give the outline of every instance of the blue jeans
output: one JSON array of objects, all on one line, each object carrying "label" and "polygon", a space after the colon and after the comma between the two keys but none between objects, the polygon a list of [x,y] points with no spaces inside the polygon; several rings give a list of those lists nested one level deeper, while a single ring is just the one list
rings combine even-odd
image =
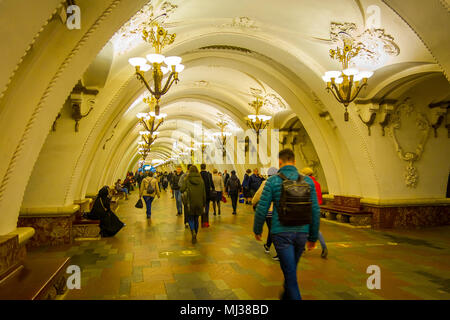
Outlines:
[{"label": "blue jeans", "polygon": [[199,216],[195,215],[196,216],[188,216],[187,219],[188,222],[191,230],[196,231],[194,232],[198,233],[199,225]]},{"label": "blue jeans", "polygon": [[321,232],[319,231],[318,239],[322,248],[322,250],[326,249],[327,247],[323,236]]},{"label": "blue jeans", "polygon": [[177,209],[177,213],[180,214],[182,214],[182,203],[181,192],[178,188],[178,190],[174,190],[174,194],[176,202]]},{"label": "blue jeans", "polygon": [[128,189],[124,187],[124,188],[121,189],[121,191],[128,195],[129,194]]},{"label": "blue jeans", "polygon": [[147,218],[150,218],[151,216],[151,206],[154,199],[154,197],[148,196],[143,196],[143,198],[146,204],[146,210]]},{"label": "blue jeans", "polygon": [[297,276],[297,266],[301,256],[304,251],[308,236],[308,233],[300,232],[282,232],[284,233],[273,234],[271,235],[273,243],[280,261],[280,265],[285,278],[284,285],[284,291],[282,299],[285,300],[301,300],[301,296],[298,285]]}]

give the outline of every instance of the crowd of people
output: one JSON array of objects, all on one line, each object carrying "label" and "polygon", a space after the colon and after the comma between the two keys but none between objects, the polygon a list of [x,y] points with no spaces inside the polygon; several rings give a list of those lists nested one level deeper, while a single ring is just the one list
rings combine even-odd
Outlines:
[{"label": "crowd of people", "polygon": [[[209,216],[212,203],[213,215],[222,215],[222,202],[227,202],[227,197],[231,200],[233,216],[237,214],[238,203],[253,206],[254,222],[253,230],[256,240],[262,241],[262,231],[265,224],[268,228],[268,234],[263,246],[265,252],[269,254],[272,243],[277,254],[272,259],[279,261],[285,280],[282,299],[301,299],[296,273],[298,261],[305,249],[310,250],[314,249],[318,239],[322,248],[322,258],[327,258],[328,250],[322,234],[319,230],[320,204],[322,204],[322,196],[320,184],[313,175],[312,168],[304,168],[299,172],[295,166],[294,153],[289,149],[284,149],[279,154],[279,168],[272,167],[268,169],[266,176],[261,175],[257,169],[247,169],[241,181],[233,169],[230,174],[225,169],[223,173],[215,169],[207,172],[205,163],[198,166],[189,164],[185,173],[179,165],[174,172],[145,172],[141,170],[135,173],[129,172],[123,182],[119,178],[114,187],[116,193],[123,193],[127,199],[130,192],[137,188],[139,192],[139,200],[135,207],[143,207],[142,199],[145,204],[147,220],[152,218],[152,204],[155,198],[159,198],[162,192],[170,189],[171,197],[176,200],[176,216],[184,216],[185,227],[190,229],[192,244],[196,244],[200,225],[203,229],[210,227]],[[101,225],[103,236],[114,236],[124,225],[111,210],[109,204],[109,189],[106,185],[100,190],[89,218],[104,220]],[[104,212],[111,212],[106,220]]]}]

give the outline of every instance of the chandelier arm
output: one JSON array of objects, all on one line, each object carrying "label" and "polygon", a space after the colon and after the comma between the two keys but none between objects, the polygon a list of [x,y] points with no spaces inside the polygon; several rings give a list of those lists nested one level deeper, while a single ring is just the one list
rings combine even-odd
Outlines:
[{"label": "chandelier arm", "polygon": [[140,72],[136,72],[136,74],[141,81],[146,87],[149,90],[152,95],[156,95],[157,94],[153,91],[144,77]]},{"label": "chandelier arm", "polygon": [[363,88],[368,85],[367,84],[366,82],[365,84],[361,85],[356,91],[354,95],[349,102],[352,102],[359,94],[362,89]]},{"label": "chandelier arm", "polygon": [[173,83],[173,82],[177,80],[174,76],[175,74],[175,72],[172,72],[167,80],[167,81],[162,91],[160,92],[163,94],[167,93],[167,92],[171,87]]},{"label": "chandelier arm", "polygon": [[349,85],[347,95],[347,99],[346,99],[349,103],[351,100],[351,93],[353,85],[353,81],[350,81],[353,79],[349,78],[348,81],[349,81]]},{"label": "chandelier arm", "polygon": [[162,122],[160,119],[159,121],[155,128],[154,127],[154,131],[157,131]]},{"label": "chandelier arm", "polygon": [[142,119],[141,124],[143,124],[143,125],[146,130],[146,131],[150,131],[145,121],[143,120]]},{"label": "chandelier arm", "polygon": [[339,92],[339,90],[335,84],[333,82],[332,85],[335,90],[331,89],[329,89],[335,97],[338,102],[342,103],[343,101],[343,100]]}]

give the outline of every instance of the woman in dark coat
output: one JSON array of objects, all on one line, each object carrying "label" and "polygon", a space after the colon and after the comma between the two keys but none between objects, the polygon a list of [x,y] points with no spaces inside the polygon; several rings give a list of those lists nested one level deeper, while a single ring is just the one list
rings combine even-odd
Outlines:
[{"label": "woman in dark coat", "polygon": [[97,197],[95,201],[92,209],[87,216],[88,219],[96,220],[100,220],[100,235],[103,237],[110,237],[115,235],[124,225],[119,219],[112,211],[110,207],[109,188],[108,186],[103,186],[99,191]]},{"label": "woman in dark coat", "polygon": [[249,180],[251,172],[251,170],[249,169],[247,169],[243,179],[242,185],[244,198],[245,198],[245,204],[251,204],[251,200],[252,196],[250,191]]},{"label": "woman in dark coat", "polygon": [[197,236],[199,225],[199,218],[204,212],[204,208],[206,201],[206,193],[204,183],[202,178],[196,166],[191,166],[188,175],[186,176],[180,189],[182,193],[186,192],[186,199],[185,214],[187,218],[191,231],[192,235],[192,242],[194,245],[197,241]]}]

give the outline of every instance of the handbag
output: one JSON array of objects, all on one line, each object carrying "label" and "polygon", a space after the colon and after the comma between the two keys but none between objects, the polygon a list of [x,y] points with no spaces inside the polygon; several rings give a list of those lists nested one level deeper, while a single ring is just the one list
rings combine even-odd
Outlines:
[{"label": "handbag", "polygon": [[143,202],[141,198],[139,198],[139,199],[135,205],[136,208],[143,208]]},{"label": "handbag", "polygon": [[210,198],[212,199],[216,199],[217,197],[217,191],[213,190],[211,190],[210,193]]},{"label": "handbag", "polygon": [[222,196],[222,200],[221,198],[222,202],[226,203],[227,201],[225,196],[223,194]]}]

